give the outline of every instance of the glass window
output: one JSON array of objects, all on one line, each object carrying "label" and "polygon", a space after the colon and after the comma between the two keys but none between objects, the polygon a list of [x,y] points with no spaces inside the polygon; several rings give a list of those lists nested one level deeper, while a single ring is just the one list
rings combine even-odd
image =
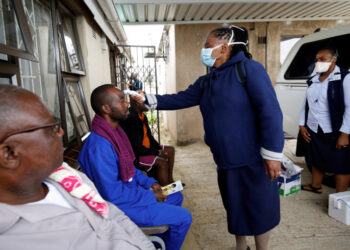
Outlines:
[{"label": "glass window", "polygon": [[314,68],[314,63],[316,54],[322,47],[326,46],[330,46],[335,48],[338,52],[339,56],[338,55],[337,65],[344,68],[349,69],[350,67],[350,45],[350,34],[345,34],[347,35],[343,35],[320,40],[313,42],[303,44],[300,48],[295,57],[291,63],[285,74],[285,79],[308,79],[310,76]]},{"label": "glass window", "polygon": [[80,62],[79,61],[77,49],[77,45],[74,38],[74,34],[72,22],[71,18],[67,17],[63,17],[62,24],[64,34],[64,38],[67,50],[69,62],[71,69],[81,70]]},{"label": "glass window", "polygon": [[61,71],[65,72],[69,72],[69,67],[65,50],[64,43],[60,42],[63,41],[63,36],[62,32],[59,31],[61,30],[58,30],[59,44],[60,59],[61,67]]},{"label": "glass window", "polygon": [[301,39],[300,35],[299,37],[281,37],[280,42],[280,64],[282,65],[286,58],[288,54],[292,48],[295,44],[297,42]]},{"label": "glass window", "polygon": [[9,77],[1,77],[0,75],[0,84],[6,84],[10,85],[11,83],[11,78]]},{"label": "glass window", "polygon": [[0,43],[6,45],[8,45],[12,47],[17,49],[21,49],[25,51],[25,48],[23,42],[23,38],[21,34],[19,26],[17,21],[17,17],[11,0],[1,0],[0,3]]},{"label": "glass window", "polygon": [[55,68],[53,35],[50,8],[38,0],[30,1],[23,0],[23,4],[26,15],[29,21],[28,22],[33,35],[33,39],[36,51],[38,52],[39,63],[38,63],[23,59],[19,59],[20,72],[22,87],[32,91],[42,98],[44,102],[54,114],[56,117],[60,117],[60,113],[58,95],[59,97]]},{"label": "glass window", "polygon": [[68,132],[68,137],[69,141],[75,137],[75,132],[72,125],[76,128],[79,138],[87,134],[90,130],[89,122],[89,117],[87,117],[87,110],[83,93],[80,82],[76,79],[72,78],[64,78],[66,90],[68,104],[69,116],[67,114],[67,127],[70,128]]},{"label": "glass window", "polygon": [[8,61],[8,56],[5,54],[0,53],[0,60],[7,61]]},{"label": "glass window", "polygon": [[[25,18],[23,7],[18,1],[6,0],[0,0],[0,52],[5,54],[23,58],[35,61],[38,61],[34,53],[33,44],[31,37],[29,28]],[[16,7],[16,12],[15,9],[15,5]]]},{"label": "glass window", "polygon": [[59,31],[60,43],[61,61],[63,66],[62,69],[63,71],[77,73],[83,73],[84,69],[80,53],[78,37],[74,23],[74,22],[70,14],[62,9],[60,9],[60,27]]},{"label": "glass window", "polygon": [[66,116],[66,120],[67,128],[66,134],[67,136],[68,142],[71,142],[77,138],[76,130],[75,129],[74,124],[69,107],[67,102],[68,100],[66,99],[65,103],[65,107],[66,113],[65,111]]}]

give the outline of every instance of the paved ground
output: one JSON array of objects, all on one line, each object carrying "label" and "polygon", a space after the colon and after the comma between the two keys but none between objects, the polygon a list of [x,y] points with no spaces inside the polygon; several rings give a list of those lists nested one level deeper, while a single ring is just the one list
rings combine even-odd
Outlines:
[{"label": "paved ground", "polygon": [[[187,184],[183,193],[185,198],[184,207],[188,208],[192,214],[193,218],[193,222],[182,249],[185,250],[208,249],[235,249],[235,245],[234,238],[227,232],[226,217],[219,193],[217,182],[216,170],[209,150],[201,141],[187,146],[176,147],[175,179],[180,179]],[[350,250],[350,227],[335,220],[328,216],[328,194],[335,192],[335,190],[324,186],[324,193],[320,195],[307,192],[301,191],[289,197],[281,197],[281,224],[273,231],[269,249],[297,250]],[[293,159],[298,166],[305,167],[303,160],[299,158],[293,157],[295,145],[295,140],[286,140],[285,154]],[[302,176],[302,183],[310,183],[311,177],[307,169],[304,169]],[[249,238],[249,244],[252,250],[255,249],[253,238]]]}]

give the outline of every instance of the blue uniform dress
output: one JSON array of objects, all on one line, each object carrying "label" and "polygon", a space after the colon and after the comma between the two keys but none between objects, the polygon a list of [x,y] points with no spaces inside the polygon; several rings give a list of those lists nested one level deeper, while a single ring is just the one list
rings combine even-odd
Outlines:
[{"label": "blue uniform dress", "polygon": [[149,190],[152,184],[156,182],[153,178],[148,177],[140,171],[135,168],[135,175],[131,181],[126,183],[122,182],[119,169],[119,159],[112,145],[108,140],[92,131],[79,155],[79,163],[82,169],[93,182],[103,198],[115,204],[133,221],[140,226],[169,225],[169,229],[163,236],[167,249],[180,249],[191,223],[192,219],[191,215],[187,209],[181,207],[183,197],[180,192],[168,196],[167,200],[163,203],[157,202],[153,192]]},{"label": "blue uniform dress", "polygon": [[[230,233],[238,235],[258,235],[264,233],[278,225],[280,218],[280,211],[277,181],[270,181],[269,176],[265,174],[262,155],[265,159],[280,160],[284,142],[282,123],[282,114],[271,82],[263,66],[257,62],[246,58],[243,52],[239,52],[218,68],[212,68],[209,74],[201,77],[184,91],[171,95],[146,96],[150,107],[155,107],[160,110],[175,110],[200,105],[205,133],[205,142],[209,146],[218,169],[218,178],[222,199],[227,212],[228,228]],[[247,83],[244,87],[238,77],[235,69],[237,62],[244,60]],[[204,77],[207,82],[203,92],[201,85]]]}]

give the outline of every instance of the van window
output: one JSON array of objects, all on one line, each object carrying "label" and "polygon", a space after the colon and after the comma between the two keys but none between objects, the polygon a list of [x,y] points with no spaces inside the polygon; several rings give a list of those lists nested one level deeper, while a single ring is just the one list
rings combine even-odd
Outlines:
[{"label": "van window", "polygon": [[300,36],[293,37],[289,36],[282,36],[280,39],[280,66],[283,64],[288,54],[293,47],[302,37]]},{"label": "van window", "polygon": [[337,36],[308,43],[303,44],[300,48],[285,74],[285,79],[308,79],[310,76],[314,68],[314,62],[316,54],[322,47],[329,46],[333,47],[338,50],[339,57],[338,55],[337,65],[344,68],[349,69],[350,67],[350,33],[345,35]]}]

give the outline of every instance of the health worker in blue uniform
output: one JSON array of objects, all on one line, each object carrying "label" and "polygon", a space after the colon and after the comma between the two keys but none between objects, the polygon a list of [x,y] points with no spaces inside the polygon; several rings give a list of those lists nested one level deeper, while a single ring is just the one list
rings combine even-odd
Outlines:
[{"label": "health worker in blue uniform", "polygon": [[324,47],[318,51],[315,60],[314,76],[308,82],[307,94],[300,113],[299,127],[302,138],[297,139],[307,141],[306,150],[306,160],[308,165],[312,167],[312,183],[309,185],[303,185],[301,189],[317,193],[322,193],[322,189],[321,185],[325,172],[334,173],[335,175],[336,192],[342,192],[347,190],[350,182],[350,151],[349,147],[350,121],[350,75],[348,70],[336,66],[337,54],[334,48],[330,47]]},{"label": "health worker in blue uniform", "polygon": [[[210,72],[206,75],[200,77],[184,91],[170,95],[146,95],[146,104],[150,108],[155,108],[159,110],[173,110],[186,108],[199,105],[202,114],[205,133],[205,142],[210,147],[214,160],[217,165],[218,182],[224,206],[227,213],[228,231],[236,236],[236,245],[238,250],[244,250],[248,249],[245,236],[255,236],[256,245],[258,250],[267,249],[270,232],[280,222],[280,205],[277,182],[276,178],[280,175],[282,152],[284,141],[282,125],[282,114],[272,84],[266,71],[261,64],[251,59],[251,55],[247,52],[248,33],[245,28],[233,26],[229,28],[219,28],[210,32],[201,53],[201,60],[204,65],[210,68]],[[238,75],[237,65],[242,61],[243,68],[242,78],[246,80],[244,84]]]}]

